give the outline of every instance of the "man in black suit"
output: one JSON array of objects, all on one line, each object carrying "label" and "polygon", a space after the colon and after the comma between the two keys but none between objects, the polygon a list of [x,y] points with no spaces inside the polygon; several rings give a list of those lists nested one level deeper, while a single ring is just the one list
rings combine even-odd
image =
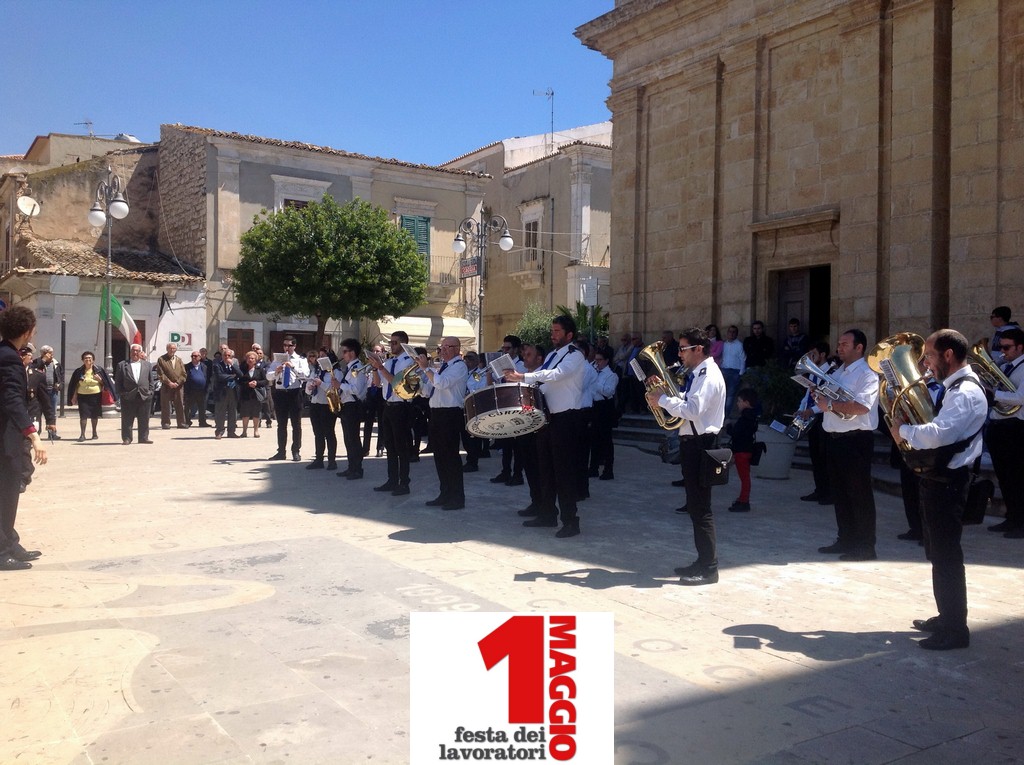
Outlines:
[{"label": "man in black suit", "polygon": [[150,407],[153,396],[154,382],[154,374],[153,365],[146,359],[141,345],[131,344],[131,360],[119,362],[115,374],[115,388],[121,404],[121,422],[122,440],[124,445],[131,445],[134,420],[138,419],[138,443],[151,444],[149,437],[149,427]]},{"label": "man in black suit", "polygon": [[24,366],[18,349],[28,344],[35,330],[36,319],[32,311],[25,307],[17,305],[0,312],[0,387],[0,476],[4,476],[0,483],[0,571],[22,570],[31,568],[30,562],[42,554],[38,551],[29,551],[22,546],[15,525],[22,485],[30,480],[33,459],[37,464],[45,464],[47,457],[42,441],[32,421],[26,405],[27,379]]}]

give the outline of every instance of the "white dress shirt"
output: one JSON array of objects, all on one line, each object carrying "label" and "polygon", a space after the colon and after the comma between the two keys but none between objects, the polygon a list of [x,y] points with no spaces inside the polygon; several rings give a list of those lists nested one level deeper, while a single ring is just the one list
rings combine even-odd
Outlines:
[{"label": "white dress shirt", "polygon": [[612,369],[610,365],[606,365],[603,370],[597,370],[595,366],[594,368],[597,375],[593,382],[591,393],[593,401],[597,402],[614,398],[619,378]]},{"label": "white dress shirt", "polygon": [[450,361],[442,363],[440,368],[426,372],[432,383],[433,391],[429,401],[430,408],[461,408],[467,393],[467,380],[470,371],[461,356],[455,356]]},{"label": "white dress shirt", "polygon": [[824,411],[822,423],[824,430],[831,433],[840,433],[861,430],[874,431],[878,424],[878,410],[879,376],[868,365],[863,357],[852,363],[839,367],[829,375],[853,396],[854,400],[867,408],[867,412],[844,419],[834,412]]},{"label": "white dress shirt", "polygon": [[581,409],[588,409],[592,408],[594,399],[593,390],[597,383],[597,369],[590,363],[586,363],[584,371],[584,385],[581,398]]},{"label": "white dress shirt", "polygon": [[722,372],[712,358],[707,357],[691,371],[692,379],[687,392],[681,397],[670,397],[663,394],[659,399],[658,404],[672,415],[684,419],[679,428],[680,437],[699,435],[719,433],[723,427],[725,415],[726,388]]},{"label": "white dress shirt", "polygon": [[364,400],[369,383],[370,373],[353,374],[354,370],[360,369],[362,365],[357,359],[353,359],[347,366],[339,370],[335,370],[335,377],[339,382],[339,393],[343,403],[351,403],[357,400]]},{"label": "white dress shirt", "polygon": [[289,357],[292,366],[290,382],[286,389],[284,382],[284,371],[281,367],[283,363],[275,361],[270,364],[267,369],[267,379],[273,381],[276,388],[282,390],[300,390],[308,378],[310,370],[306,359],[298,354],[292,353]]},{"label": "white dress shirt", "polygon": [[[467,393],[474,393],[486,387],[490,387],[488,383],[486,369],[477,368],[473,370],[468,370],[467,385]],[[478,375],[478,379],[473,376],[474,372]]]},{"label": "white dress shirt", "polygon": [[411,357],[407,354],[403,354],[395,358],[390,359],[384,362],[384,368],[394,376],[391,384],[381,375],[385,398],[386,402],[405,402],[394,390],[394,384],[398,379],[404,370],[415,363]]},{"label": "white dress shirt", "polygon": [[528,384],[541,383],[543,396],[549,411],[554,414],[572,410],[580,409],[584,383],[585,367],[589,366],[583,354],[573,344],[568,344],[563,347],[550,352],[545,359],[544,366],[532,372],[525,373],[524,382]]},{"label": "white dress shirt", "polygon": [[952,469],[969,465],[981,454],[983,445],[981,430],[988,413],[988,402],[980,384],[966,381],[950,391],[951,386],[962,378],[978,381],[976,374],[968,366],[955,372],[942,382],[947,392],[943,399],[942,407],[931,423],[919,425],[900,425],[899,434],[915,449],[930,449],[950,445],[973,435],[972,443],[964,450],[953,456],[948,466]]},{"label": "white dress shirt", "polygon": [[1008,371],[1004,370],[1001,363],[1000,368],[1013,384],[1016,390],[1013,392],[1001,390],[995,390],[994,395],[995,401],[1002,404],[1012,405],[1016,404],[1021,407],[1015,414],[1008,416],[1000,413],[993,407],[990,413],[990,418],[994,421],[1010,419],[1024,419],[1024,357],[1020,357],[1011,362],[1006,362],[1014,365]]},{"label": "white dress shirt", "polygon": [[[331,386],[331,380],[335,370],[325,371],[318,368],[307,379],[306,388],[306,392],[310,397],[310,403],[324,405],[328,405],[326,394]],[[313,385],[313,379],[321,379],[321,385]]]}]

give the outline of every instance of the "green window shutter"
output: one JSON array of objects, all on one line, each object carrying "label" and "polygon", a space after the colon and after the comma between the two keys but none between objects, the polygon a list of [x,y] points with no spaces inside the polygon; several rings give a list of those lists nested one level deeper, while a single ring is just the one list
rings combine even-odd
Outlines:
[{"label": "green window shutter", "polygon": [[423,256],[429,271],[430,265],[430,218],[423,216],[407,216],[403,215],[401,218],[401,226],[412,235],[416,243],[417,251]]}]

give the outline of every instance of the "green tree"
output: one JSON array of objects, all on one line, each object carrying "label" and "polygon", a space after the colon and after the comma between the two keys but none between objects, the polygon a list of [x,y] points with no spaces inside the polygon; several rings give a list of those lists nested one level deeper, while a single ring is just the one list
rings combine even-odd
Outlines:
[{"label": "green tree", "polygon": [[577,325],[578,337],[592,341],[603,335],[607,336],[609,327],[609,319],[608,315],[601,306],[597,305],[593,307],[593,317],[591,317],[590,309],[583,301],[578,301],[574,309],[561,305],[557,306],[557,315],[570,315]]},{"label": "green tree", "polygon": [[236,300],[247,311],[266,314],[275,319],[285,315],[316,316],[318,339],[322,344],[328,319],[379,319],[387,315],[401,316],[422,303],[426,294],[427,266],[410,234],[390,221],[386,210],[357,198],[341,206],[326,193],[320,203],[312,202],[302,208],[288,207],[272,214],[264,210],[254,218],[254,225],[241,238],[240,261],[233,274]]},{"label": "green tree", "polygon": [[525,343],[550,347],[550,338],[551,320],[557,315],[545,308],[539,303],[528,303],[521,318],[516,326],[515,334]]}]

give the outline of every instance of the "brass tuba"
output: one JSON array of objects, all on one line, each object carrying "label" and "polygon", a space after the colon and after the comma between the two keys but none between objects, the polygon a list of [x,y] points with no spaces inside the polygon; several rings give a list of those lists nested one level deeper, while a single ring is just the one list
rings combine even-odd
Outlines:
[{"label": "brass tuba", "polygon": [[425,372],[415,362],[395,376],[395,380],[392,384],[392,391],[405,401],[410,401],[422,392],[423,384],[427,380]]},{"label": "brass tuba", "polygon": [[[1016,392],[1015,386],[992,359],[985,347],[987,343],[983,340],[973,345],[969,350],[967,356],[967,361],[984,384],[996,390],[1001,390],[1009,392]],[[1020,405],[995,402],[991,405],[1001,415],[1008,417],[1018,413]]]},{"label": "brass tuba", "polygon": [[[658,341],[643,348],[634,359],[630,361],[630,367],[647,392],[657,390],[671,397],[681,397],[676,378],[680,368],[675,366],[670,368],[666,363],[663,356],[664,342]],[[674,430],[679,428],[683,422],[682,418],[668,415],[659,405],[651,405],[648,401],[648,406],[661,429]],[[653,377],[657,377],[662,382],[656,383],[647,382]]]},{"label": "brass tuba", "polygon": [[[898,413],[901,420],[912,425],[927,424],[933,420],[935,411],[927,383],[919,368],[925,342],[920,335],[905,332],[893,335],[879,342],[866,357],[869,367],[881,376],[879,394],[886,423],[891,426]],[[900,445],[901,450],[909,451],[911,447],[904,440]]]}]

